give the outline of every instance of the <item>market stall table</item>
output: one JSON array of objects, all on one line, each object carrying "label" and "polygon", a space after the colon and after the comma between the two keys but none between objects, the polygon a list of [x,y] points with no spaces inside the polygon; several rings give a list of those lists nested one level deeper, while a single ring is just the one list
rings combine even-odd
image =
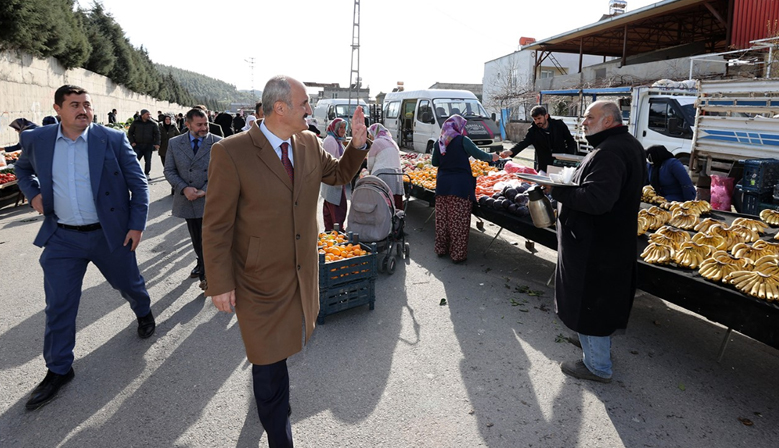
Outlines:
[{"label": "market stall table", "polygon": [[[637,266],[637,288],[707,318],[728,328],[719,352],[719,359],[721,359],[731,332],[734,330],[772,347],[779,348],[779,305],[752,297],[746,295],[725,284],[712,282],[701,277],[697,271],[669,266],[660,266],[647,263],[639,258]],[[475,205],[473,209],[474,215],[519,235],[554,250],[558,249],[555,229],[542,229],[536,228],[529,217],[519,217],[500,210],[486,208]],[[411,196],[432,203],[435,195],[433,191],[414,186],[411,190]],[[733,213],[714,211],[711,216],[728,224],[741,215]],[[646,246],[648,238],[644,236],[637,238],[637,246],[639,255]]]}]

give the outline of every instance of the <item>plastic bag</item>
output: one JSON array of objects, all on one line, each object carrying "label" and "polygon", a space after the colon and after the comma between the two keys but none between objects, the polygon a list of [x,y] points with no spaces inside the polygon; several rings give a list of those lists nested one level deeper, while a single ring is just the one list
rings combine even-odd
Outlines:
[{"label": "plastic bag", "polygon": [[526,167],[511,161],[507,161],[504,166],[504,170],[509,173],[538,174],[533,168]]},{"label": "plastic bag", "polygon": [[731,210],[731,203],[735,179],[725,176],[715,175],[711,175],[711,207],[716,210],[729,211]]}]

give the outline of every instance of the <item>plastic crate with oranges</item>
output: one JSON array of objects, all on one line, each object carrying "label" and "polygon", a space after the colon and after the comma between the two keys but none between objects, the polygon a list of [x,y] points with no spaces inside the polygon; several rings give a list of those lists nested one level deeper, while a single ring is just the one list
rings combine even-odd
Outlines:
[{"label": "plastic crate with oranges", "polygon": [[354,235],[335,232],[321,233],[318,242],[320,281],[320,291],[334,286],[368,278],[375,278],[377,274],[377,252],[375,243],[368,245],[355,242]]}]

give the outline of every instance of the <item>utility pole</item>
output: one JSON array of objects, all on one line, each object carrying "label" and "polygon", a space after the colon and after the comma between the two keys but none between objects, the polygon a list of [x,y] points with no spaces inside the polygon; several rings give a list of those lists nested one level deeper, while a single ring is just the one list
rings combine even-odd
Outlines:
[{"label": "utility pole", "polygon": [[256,100],[254,85],[254,63],[255,59],[256,58],[252,57],[248,59],[245,59],[245,62],[249,63],[251,71],[251,83],[252,95],[253,101],[257,101]]},{"label": "utility pole", "polygon": [[359,105],[359,97],[361,80],[359,72],[359,61],[360,11],[360,0],[354,0],[353,25],[353,31],[351,49],[352,47],[350,79],[348,102],[348,107],[351,112],[352,97],[353,90],[355,93],[355,101],[356,105]]}]

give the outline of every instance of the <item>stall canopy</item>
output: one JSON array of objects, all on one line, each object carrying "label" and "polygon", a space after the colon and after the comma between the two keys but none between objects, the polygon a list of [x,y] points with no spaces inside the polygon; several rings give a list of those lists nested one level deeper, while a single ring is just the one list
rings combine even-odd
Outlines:
[{"label": "stall canopy", "polygon": [[581,55],[587,54],[621,58],[622,65],[626,64],[628,57],[674,47],[695,45],[703,50],[697,54],[724,51],[728,49],[731,36],[731,28],[734,0],[665,0],[627,13],[611,16],[605,16],[598,22],[552,37],[537,42],[522,48],[536,51],[536,67],[553,52],[580,53],[579,71],[581,71]]}]

